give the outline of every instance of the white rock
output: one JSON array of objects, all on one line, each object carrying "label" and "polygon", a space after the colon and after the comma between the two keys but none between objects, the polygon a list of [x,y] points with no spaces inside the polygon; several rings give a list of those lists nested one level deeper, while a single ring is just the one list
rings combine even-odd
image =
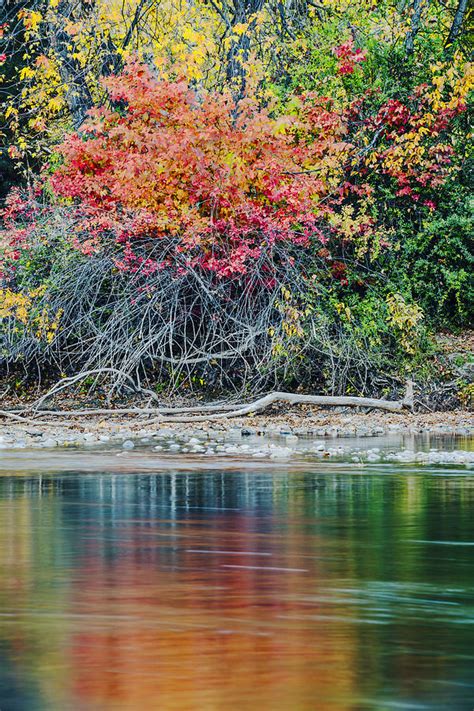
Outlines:
[{"label": "white rock", "polygon": [[287,458],[291,456],[293,450],[287,447],[276,447],[271,450],[270,458]]},{"label": "white rock", "polygon": [[52,447],[56,447],[58,444],[57,440],[50,438],[49,438],[42,441],[42,446],[46,448],[47,447],[51,448]]}]

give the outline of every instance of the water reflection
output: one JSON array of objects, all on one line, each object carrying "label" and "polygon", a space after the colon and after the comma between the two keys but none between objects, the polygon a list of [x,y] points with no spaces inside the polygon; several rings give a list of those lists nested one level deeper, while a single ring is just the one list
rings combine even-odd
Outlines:
[{"label": "water reflection", "polygon": [[276,710],[471,709],[474,697],[474,535],[474,478],[463,474],[398,473],[370,474],[360,470],[328,473],[269,471],[166,472],[154,474],[52,474],[0,477],[0,707],[3,711],[153,709],[175,710],[266,709]]}]

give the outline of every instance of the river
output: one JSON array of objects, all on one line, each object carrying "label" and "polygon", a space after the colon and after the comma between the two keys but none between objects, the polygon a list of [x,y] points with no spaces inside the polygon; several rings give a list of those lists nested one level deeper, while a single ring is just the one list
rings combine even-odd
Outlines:
[{"label": "river", "polygon": [[41,452],[4,458],[0,474],[0,711],[188,711],[261,710],[265,711],[466,710],[474,709],[474,474],[466,467],[339,462],[263,463],[233,460],[231,465],[197,458],[157,460],[155,466],[141,467],[139,453],[115,460],[92,453],[45,454]]}]

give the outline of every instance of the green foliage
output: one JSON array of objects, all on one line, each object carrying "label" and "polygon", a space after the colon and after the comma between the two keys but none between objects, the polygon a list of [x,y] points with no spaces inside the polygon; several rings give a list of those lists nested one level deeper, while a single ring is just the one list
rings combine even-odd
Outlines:
[{"label": "green foliage", "polygon": [[410,287],[414,297],[422,307],[432,323],[436,327],[457,326],[468,326],[474,310],[474,285],[473,281],[474,257],[472,246],[473,222],[469,204],[460,204],[456,208],[453,204],[453,213],[446,217],[434,217],[430,220],[426,220],[419,231],[406,237],[401,254],[402,278]]}]

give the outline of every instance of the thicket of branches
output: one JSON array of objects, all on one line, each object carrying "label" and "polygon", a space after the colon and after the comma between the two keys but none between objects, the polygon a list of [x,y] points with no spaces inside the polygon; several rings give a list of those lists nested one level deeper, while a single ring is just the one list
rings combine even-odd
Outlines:
[{"label": "thicket of branches", "polygon": [[[325,382],[327,391],[333,394],[374,391],[373,375],[380,372],[381,352],[371,346],[367,338],[339,320],[336,311],[329,317],[330,296],[327,289],[303,277],[313,267],[304,253],[292,255],[287,248],[276,246],[261,253],[241,280],[224,280],[198,265],[191,266],[185,255],[175,255],[174,240],[147,245],[147,257],[173,255],[173,264],[150,275],[144,265],[131,275],[116,270],[116,253],[112,249],[90,256],[62,248],[61,243],[67,236],[68,218],[63,214],[58,222],[57,233],[48,241],[48,253],[49,288],[38,293],[33,290],[38,281],[32,278],[31,289],[23,282],[23,292],[33,294],[28,307],[30,327],[19,329],[16,318],[7,319],[1,334],[0,349],[10,364],[23,365],[31,372],[53,371],[58,374],[113,367],[123,377],[114,377],[117,388],[131,375],[139,383],[161,383],[162,392],[206,390],[212,392],[252,393],[275,387],[284,382],[296,387],[303,382],[307,384]],[[379,381],[393,388],[397,378]],[[56,329],[56,316],[62,326]]]}]

